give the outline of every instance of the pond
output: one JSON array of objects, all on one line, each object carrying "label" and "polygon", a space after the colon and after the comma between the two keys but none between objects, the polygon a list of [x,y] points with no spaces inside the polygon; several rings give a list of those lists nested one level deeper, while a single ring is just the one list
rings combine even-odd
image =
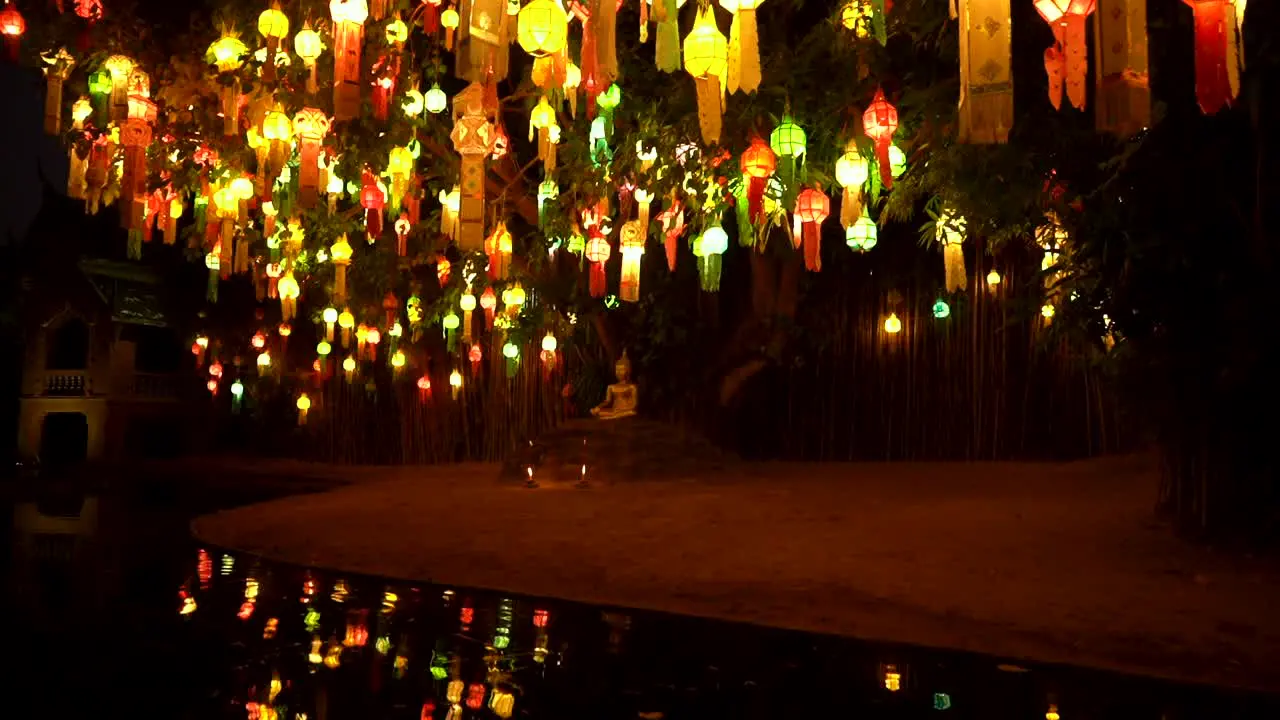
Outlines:
[{"label": "pond", "polygon": [[1280,697],[940,650],[894,645],[464,588],[418,584],[290,566],[196,544],[185,534],[186,520],[195,509],[103,494],[76,502],[15,502],[10,631],[18,667],[10,679],[45,717],[235,718],[239,720],[369,720],[383,718],[462,720],[590,718],[594,720],[689,720],[713,717],[780,719],[809,717],[1153,720],[1267,718],[1280,716]]}]

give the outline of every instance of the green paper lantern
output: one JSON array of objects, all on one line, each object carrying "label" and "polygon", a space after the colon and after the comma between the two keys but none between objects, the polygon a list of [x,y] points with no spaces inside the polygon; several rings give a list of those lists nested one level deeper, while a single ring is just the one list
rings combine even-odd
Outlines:
[{"label": "green paper lantern", "polygon": [[618,85],[615,83],[610,85],[607,89],[599,94],[597,98],[597,103],[602,110],[611,111],[617,107],[620,103],[622,94]]},{"label": "green paper lantern", "polygon": [[902,175],[907,168],[907,159],[904,151],[896,145],[891,145],[888,154],[890,165],[891,176],[896,179]]},{"label": "green paper lantern", "polygon": [[110,94],[113,88],[113,82],[109,73],[104,70],[100,70],[93,73],[89,76],[88,85],[89,92],[96,96],[104,96]]},{"label": "green paper lantern", "polygon": [[932,313],[935,319],[944,319],[950,316],[951,312],[949,305],[945,300],[938,298],[932,306]]},{"label": "green paper lantern", "polygon": [[863,213],[855,223],[846,230],[846,243],[849,248],[857,252],[863,252],[868,251],[875,247],[878,241],[878,230],[874,222],[866,213],[865,208]]},{"label": "green paper lantern", "polygon": [[799,125],[795,124],[789,116],[784,116],[783,123],[776,127],[770,137],[770,147],[780,157],[798,158],[806,153],[807,141],[805,131]]}]

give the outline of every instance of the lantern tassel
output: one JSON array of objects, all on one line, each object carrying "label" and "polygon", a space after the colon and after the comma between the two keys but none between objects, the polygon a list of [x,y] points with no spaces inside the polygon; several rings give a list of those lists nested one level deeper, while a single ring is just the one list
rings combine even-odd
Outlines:
[{"label": "lantern tassel", "polygon": [[820,224],[816,222],[803,223],[803,248],[806,270],[813,272],[821,272],[821,258],[820,254],[821,234]]},{"label": "lantern tassel", "polygon": [[604,263],[600,262],[591,262],[589,272],[589,289],[591,297],[598,298],[605,296],[607,288],[607,280],[605,270]]},{"label": "lantern tassel", "polygon": [[840,221],[842,226],[847,229],[853,226],[861,216],[862,212],[861,189],[857,187],[844,187],[842,196]]},{"label": "lantern tassel", "polygon": [[1229,50],[1231,44],[1229,22],[1234,25],[1234,20],[1226,17],[1231,8],[1224,0],[1219,2],[1207,2],[1191,3],[1194,15],[1195,41],[1196,97],[1203,114],[1213,114],[1230,105],[1234,96],[1229,65]]},{"label": "lantern tassel", "polygon": [[661,71],[671,73],[679,71],[680,67],[680,43],[678,23],[677,0],[653,0],[654,17],[657,23],[657,28],[655,42],[655,61],[657,68]]},{"label": "lantern tassel", "polygon": [[719,77],[711,76],[695,78],[700,129],[703,141],[708,144],[715,144],[719,142],[721,130],[723,109],[722,102],[723,98],[722,89]]}]

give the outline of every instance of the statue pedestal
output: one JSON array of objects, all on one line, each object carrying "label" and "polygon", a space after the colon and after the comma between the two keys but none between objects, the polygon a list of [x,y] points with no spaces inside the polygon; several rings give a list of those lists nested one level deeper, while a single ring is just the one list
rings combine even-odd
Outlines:
[{"label": "statue pedestal", "polygon": [[582,468],[586,465],[585,482],[589,486],[639,481],[699,480],[722,474],[734,462],[733,458],[700,437],[676,426],[637,417],[629,417],[615,420],[581,419],[569,421],[543,435],[515,453],[503,464],[502,480],[524,483],[528,479],[526,468],[533,468],[533,480],[540,486],[573,487],[584,479]]}]

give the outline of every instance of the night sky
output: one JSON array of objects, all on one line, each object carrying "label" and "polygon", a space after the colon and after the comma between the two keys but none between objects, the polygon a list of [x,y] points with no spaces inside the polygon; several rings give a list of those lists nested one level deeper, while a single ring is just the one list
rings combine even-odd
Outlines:
[{"label": "night sky", "polygon": [[0,62],[0,96],[6,99],[4,110],[0,114],[0,185],[0,245],[11,245],[21,242],[40,209],[43,192],[42,185],[46,183],[60,193],[64,193],[67,180],[67,160],[60,146],[60,139],[43,134],[43,79],[35,70]]}]

